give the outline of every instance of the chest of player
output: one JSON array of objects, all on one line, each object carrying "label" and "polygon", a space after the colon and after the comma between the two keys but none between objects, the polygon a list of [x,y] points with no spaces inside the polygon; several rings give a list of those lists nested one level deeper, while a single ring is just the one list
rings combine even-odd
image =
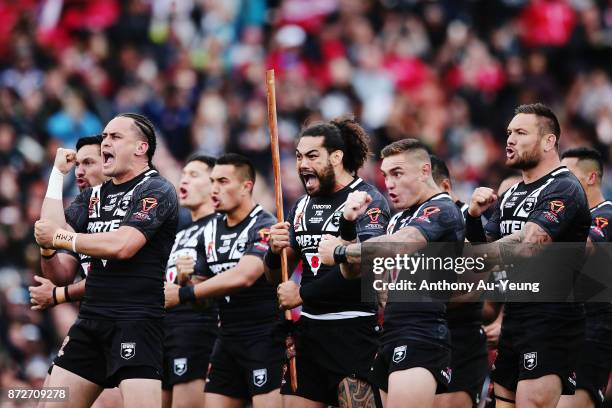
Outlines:
[{"label": "chest of player", "polygon": [[[108,232],[117,230],[126,216],[134,198],[135,185],[120,190],[114,189],[108,189],[104,190],[101,186],[94,187],[89,200],[88,211],[88,219],[87,232],[91,233]],[[145,220],[149,217],[149,213],[152,208],[158,204],[154,198],[148,201],[146,199],[141,202],[141,208],[133,215]]]},{"label": "chest of player", "polygon": [[214,274],[218,274],[234,267],[243,256],[246,250],[248,242],[250,228],[242,228],[239,226],[235,228],[228,228],[222,220],[215,220],[204,230],[204,245],[206,262],[209,268]]},{"label": "chest of player", "polygon": [[322,235],[327,234],[337,236],[339,233],[339,222],[343,212],[344,206],[343,201],[341,205],[325,204],[314,204],[303,208],[295,214],[293,221],[296,241],[302,250],[316,249],[321,239]]},{"label": "chest of player", "polygon": [[521,230],[524,226],[530,215],[538,205],[539,200],[544,190],[553,180],[552,178],[547,181],[536,186],[526,186],[522,184],[512,187],[510,191],[504,195],[500,204],[500,230],[502,237]]}]

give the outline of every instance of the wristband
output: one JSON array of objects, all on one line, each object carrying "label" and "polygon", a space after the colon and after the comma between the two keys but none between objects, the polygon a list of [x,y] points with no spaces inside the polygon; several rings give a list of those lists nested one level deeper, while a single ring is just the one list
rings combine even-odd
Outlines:
[{"label": "wristband", "polygon": [[[54,300],[56,301],[56,305],[59,304],[65,303],[66,301],[65,294],[65,290],[61,290],[57,291],[58,287],[54,287]],[[61,289],[63,289],[63,287],[58,288]]]},{"label": "wristband", "polygon": [[65,301],[68,302],[72,302],[72,300],[69,294],[69,285],[63,287],[64,289],[64,293]]},{"label": "wristband", "polygon": [[57,287],[55,285],[52,290],[52,294],[53,302],[54,306],[58,304],[56,293],[56,291]]},{"label": "wristband", "polygon": [[357,237],[356,221],[345,220],[344,215],[340,216],[339,226],[340,238],[346,241],[354,241]]},{"label": "wristband", "polygon": [[77,233],[72,232],[62,229],[58,229],[54,234],[52,244],[54,248],[58,249],[62,249],[69,250],[77,254],[76,247]]},{"label": "wristband", "polygon": [[281,266],[281,259],[280,255],[276,254],[273,253],[269,247],[264,257],[264,261],[266,265],[271,270],[275,270],[280,268]]},{"label": "wristband", "polygon": [[338,265],[342,263],[348,263],[346,254],[347,250],[347,246],[343,245],[339,245],[335,247],[333,255],[334,261]]},{"label": "wristband", "polygon": [[196,299],[194,288],[194,286],[190,285],[186,285],[188,286],[181,287],[179,290],[179,303],[183,304],[189,302],[194,302]]},{"label": "wristband", "polygon": [[40,253],[43,258],[48,259],[49,259],[55,256],[56,252],[56,250],[55,249],[47,248],[40,248]]},{"label": "wristband", "polygon": [[63,187],[64,175],[54,166],[49,177],[48,187],[45,198],[49,198],[53,199],[62,200],[63,192]]}]

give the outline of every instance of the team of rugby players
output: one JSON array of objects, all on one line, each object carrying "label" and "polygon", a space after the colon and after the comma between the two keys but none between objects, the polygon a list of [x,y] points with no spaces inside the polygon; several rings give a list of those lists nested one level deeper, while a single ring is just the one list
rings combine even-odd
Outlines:
[{"label": "team of rugby players", "polygon": [[[252,199],[255,171],[248,158],[229,153],[220,157],[192,156],[183,169],[178,191],[151,166],[156,144],[154,127],[144,115],[120,114],[108,123],[101,136],[81,139],[75,150],[59,148],[35,234],[41,249],[42,276],[36,279],[42,285],[30,288],[33,308],[42,309],[65,302],[80,301],[79,317],[66,336],[44,385],[70,387],[70,406],[242,407],[249,401],[253,407],[470,407],[478,405],[488,370],[482,303],[394,302],[392,293],[376,302],[362,302],[360,277],[361,243],[409,243],[414,252],[433,242],[510,242],[531,250],[515,256],[533,256],[550,242],[609,242],[608,220],[612,217],[612,204],[601,196],[602,160],[596,151],[584,148],[569,150],[559,159],[560,126],[553,112],[542,104],[520,105],[507,128],[506,165],[521,172],[521,178],[499,192],[480,186],[467,204],[455,201],[447,168],[416,139],[402,139],[383,148],[381,168],[390,201],[397,213],[392,217],[384,195],[356,175],[369,156],[368,136],[358,123],[349,117],[313,124],[299,132],[295,153],[298,173],[306,192],[290,210],[285,222],[279,222]],[[502,328],[492,377],[496,407],[588,407],[601,405],[612,362],[612,308],[610,304],[510,303],[503,305]],[[301,317],[292,328],[299,386],[293,391],[287,368],[284,326],[280,325],[280,309],[302,308]],[[64,210],[62,192],[63,178],[74,166],[81,194]],[[290,272],[301,262],[302,282],[280,282],[280,252],[286,250]],[[192,222],[177,229],[179,205],[190,210]],[[498,245],[482,245],[492,261],[503,257]],[[83,280],[73,284],[78,270]],[[487,212],[486,226],[480,219]]]}]

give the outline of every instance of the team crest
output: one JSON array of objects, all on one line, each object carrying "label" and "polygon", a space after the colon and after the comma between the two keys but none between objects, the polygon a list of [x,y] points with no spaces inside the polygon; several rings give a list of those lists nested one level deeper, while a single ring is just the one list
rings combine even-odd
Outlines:
[{"label": "team crest", "polygon": [[371,223],[378,223],[378,221],[379,217],[382,212],[380,209],[381,208],[371,208],[367,210],[366,213],[369,217]]},{"label": "team crest", "polygon": [[338,211],[337,211],[332,214],[332,218],[331,223],[335,228],[339,227],[340,219],[340,218],[343,214],[342,212]]},{"label": "team crest", "polygon": [[173,370],[175,375],[180,376],[182,376],[187,370],[187,358],[175,358],[174,361],[174,366]]},{"label": "team crest", "polygon": [[253,381],[254,385],[258,387],[262,387],[267,381],[267,369],[266,368],[262,369],[253,370]]},{"label": "team crest", "polygon": [[537,197],[527,197],[523,205],[523,210],[527,212],[528,212],[532,211],[535,205],[537,199],[535,198]]},{"label": "team crest", "polygon": [[394,363],[398,363],[404,360],[406,356],[407,345],[402,345],[404,346],[399,346],[394,349],[392,360]]},{"label": "team crest", "polygon": [[135,356],[135,342],[131,342],[129,343],[121,343],[121,349],[120,354],[123,359],[128,360]]},{"label": "team crest", "polygon": [[528,370],[533,370],[537,365],[537,352],[532,352],[528,353],[524,353],[524,360],[523,365],[524,363],[524,368]]}]

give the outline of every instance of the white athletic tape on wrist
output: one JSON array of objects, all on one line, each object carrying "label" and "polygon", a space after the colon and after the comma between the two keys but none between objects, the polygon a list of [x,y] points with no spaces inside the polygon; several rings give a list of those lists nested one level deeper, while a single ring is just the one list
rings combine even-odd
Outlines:
[{"label": "white athletic tape on wrist", "polygon": [[49,177],[47,192],[45,197],[53,199],[62,200],[63,196],[63,185],[64,175],[54,166]]}]

